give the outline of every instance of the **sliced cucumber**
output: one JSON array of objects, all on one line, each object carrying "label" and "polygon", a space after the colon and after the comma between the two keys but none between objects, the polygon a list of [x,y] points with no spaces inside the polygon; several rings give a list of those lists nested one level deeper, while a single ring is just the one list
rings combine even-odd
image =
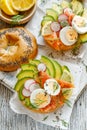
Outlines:
[{"label": "sliced cucumber", "polygon": [[14,90],[19,91],[20,89],[24,84],[26,80],[30,79],[30,77],[26,77],[22,79],[17,82],[14,88]]},{"label": "sliced cucumber", "polygon": [[46,63],[46,65],[50,72],[51,77],[54,78],[56,73],[55,67],[51,60],[47,57],[45,56],[41,56],[41,63],[42,61],[45,65]]},{"label": "sliced cucumber", "polygon": [[50,8],[46,10],[46,15],[49,15],[53,17],[56,22],[58,19],[58,15],[57,11],[53,10],[55,9]]},{"label": "sliced cucumber", "polygon": [[25,77],[29,77],[34,78],[35,72],[31,70],[22,70],[17,76],[18,80],[19,80]]},{"label": "sliced cucumber", "polygon": [[56,71],[55,77],[56,79],[60,79],[63,72],[62,69],[61,65],[57,62],[58,61],[53,60],[52,61],[55,67]]}]

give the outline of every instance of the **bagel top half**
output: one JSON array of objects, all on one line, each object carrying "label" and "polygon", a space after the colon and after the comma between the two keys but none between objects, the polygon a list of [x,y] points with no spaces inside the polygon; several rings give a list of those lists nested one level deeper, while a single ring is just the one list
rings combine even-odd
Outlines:
[{"label": "bagel top half", "polygon": [[35,37],[28,31],[22,27],[16,27],[14,28],[9,28],[0,30],[0,71],[13,71],[19,68],[21,64],[26,63],[30,60],[28,59],[32,59],[36,56],[37,52],[37,45]]}]

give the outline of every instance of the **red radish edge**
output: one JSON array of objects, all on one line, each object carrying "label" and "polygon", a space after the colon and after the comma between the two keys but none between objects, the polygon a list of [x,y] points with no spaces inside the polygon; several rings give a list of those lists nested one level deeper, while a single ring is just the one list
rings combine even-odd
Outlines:
[{"label": "red radish edge", "polygon": [[23,96],[28,97],[29,97],[31,93],[30,92],[30,91],[24,88],[23,88],[22,92]]},{"label": "red radish edge", "polygon": [[68,20],[68,16],[64,14],[60,14],[58,18],[58,22],[65,21],[63,20]]},{"label": "red radish edge", "polygon": [[43,63],[40,63],[40,65],[39,63],[37,67],[38,71],[46,71],[46,65]]},{"label": "red radish edge", "polygon": [[[32,83],[36,83],[36,81],[32,79],[28,80],[27,80],[24,85],[24,88],[28,90],[29,90],[29,88]],[[28,83],[29,82],[31,83]]]},{"label": "red radish edge", "polygon": [[51,30],[55,32],[58,32],[60,29],[60,24],[57,22],[52,22],[51,25]]},{"label": "red radish edge", "polygon": [[[35,90],[39,88],[39,84],[37,83],[32,83],[34,84],[30,85],[30,91],[31,93]],[[33,86],[34,89],[34,86],[32,85],[37,84],[36,85],[36,86],[34,90],[31,90],[32,86]]]}]

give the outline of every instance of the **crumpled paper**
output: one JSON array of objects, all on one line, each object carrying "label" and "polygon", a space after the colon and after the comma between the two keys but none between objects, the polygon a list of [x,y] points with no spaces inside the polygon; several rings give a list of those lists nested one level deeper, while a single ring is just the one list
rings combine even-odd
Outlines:
[{"label": "crumpled paper", "polygon": [[[68,127],[69,122],[72,111],[74,104],[75,101],[79,93],[82,89],[86,83],[85,80],[86,82],[86,77],[84,77],[84,76],[83,71],[83,67],[80,65],[75,64],[59,60],[57,61],[62,65],[67,65],[71,71],[72,75],[73,75],[74,79],[75,88],[73,89],[73,93],[70,99],[69,98],[70,105],[69,107],[66,103],[62,108],[59,109],[55,112],[50,113],[46,114],[41,114],[35,113],[29,110],[25,107],[22,105],[21,101],[19,101],[17,93],[15,92],[13,96],[10,101],[10,106],[13,111],[20,114],[26,114],[31,117],[35,120],[51,126],[58,128],[67,129]],[[85,78],[82,79],[84,80],[80,81],[82,76],[83,77]]]}]

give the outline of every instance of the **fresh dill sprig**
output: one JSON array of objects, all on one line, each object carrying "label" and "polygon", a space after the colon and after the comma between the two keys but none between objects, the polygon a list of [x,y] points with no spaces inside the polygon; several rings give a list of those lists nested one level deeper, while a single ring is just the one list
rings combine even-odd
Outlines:
[{"label": "fresh dill sprig", "polygon": [[71,102],[67,99],[66,98],[64,102],[67,104],[68,107],[71,107]]},{"label": "fresh dill sprig", "polygon": [[68,127],[68,123],[64,120],[61,119],[62,125],[66,127]]},{"label": "fresh dill sprig", "polygon": [[19,23],[22,18],[24,18],[24,15],[18,15],[20,14],[16,15],[12,17],[11,18],[12,21],[11,24],[15,24],[14,25]]},{"label": "fresh dill sprig", "polygon": [[45,117],[44,117],[42,121],[44,121],[49,117],[47,116]]}]

